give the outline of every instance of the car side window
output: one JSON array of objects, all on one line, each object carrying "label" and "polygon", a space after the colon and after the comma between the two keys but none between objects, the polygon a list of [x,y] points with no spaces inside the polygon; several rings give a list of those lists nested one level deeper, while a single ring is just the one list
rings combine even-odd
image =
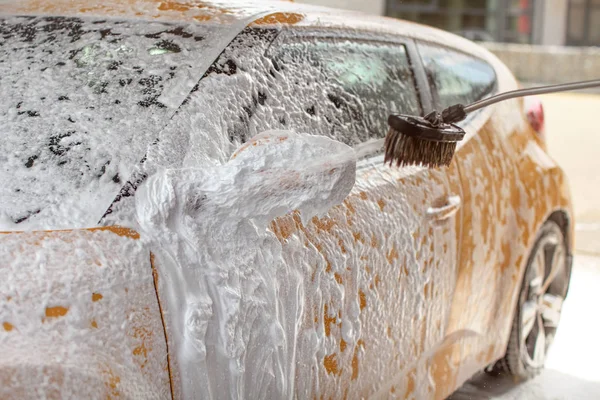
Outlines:
[{"label": "car side window", "polygon": [[[278,122],[286,128],[308,133],[325,135],[350,145],[355,145],[372,138],[383,138],[387,131],[387,118],[390,113],[403,113],[420,114],[421,110],[414,79],[406,49],[403,45],[329,38],[300,38],[284,42],[272,48],[269,54],[274,67],[273,75],[278,83],[272,86],[270,99],[281,99],[280,111],[275,103],[274,112],[279,115]],[[261,123],[257,115],[256,120]]]},{"label": "car side window", "polygon": [[[224,163],[240,145],[259,133],[270,130],[286,130],[329,137],[352,146],[362,143],[372,138],[383,138],[388,131],[387,120],[390,113],[421,114],[421,106],[406,48],[401,44],[318,37],[299,36],[289,31],[282,35],[278,30],[249,27],[239,34],[210,67],[178,112],[177,124],[170,124],[178,131],[169,136],[166,132],[160,142],[165,144],[168,136],[186,145],[182,165],[194,165],[214,158]],[[185,142],[177,132],[186,132]]]},{"label": "car side window", "polygon": [[486,62],[475,57],[439,46],[421,43],[417,43],[418,49],[421,56],[435,103],[437,107],[444,108],[458,103],[466,105],[481,99],[494,91],[496,87],[496,77],[494,69]]}]

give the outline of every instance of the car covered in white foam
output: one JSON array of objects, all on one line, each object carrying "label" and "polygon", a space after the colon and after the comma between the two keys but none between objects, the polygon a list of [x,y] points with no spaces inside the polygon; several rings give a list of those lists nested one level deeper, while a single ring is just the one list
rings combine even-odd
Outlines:
[{"label": "car covered in white foam", "polygon": [[420,115],[458,103],[467,104],[519,85],[500,60],[466,39],[413,23],[285,2],[153,0],[91,2],[80,0],[0,2],[0,272],[0,398],[368,398],[445,398],[480,369],[527,379],[540,371],[557,326],[570,277],[573,223],[568,184],[562,171],[547,153],[543,135],[543,108],[515,99],[475,112],[460,124],[466,133],[449,168],[393,167],[383,164],[383,142],[390,113]]}]

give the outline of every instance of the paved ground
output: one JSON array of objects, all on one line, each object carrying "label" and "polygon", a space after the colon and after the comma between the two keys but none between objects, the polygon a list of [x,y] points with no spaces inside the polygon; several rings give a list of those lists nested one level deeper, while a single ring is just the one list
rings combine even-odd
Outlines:
[{"label": "paved ground", "polygon": [[549,149],[551,154],[565,169],[570,179],[577,221],[576,254],[570,292],[564,304],[561,324],[548,357],[547,369],[534,380],[518,385],[506,379],[496,379],[481,375],[475,377],[452,396],[452,400],[473,400],[494,399],[513,400],[522,399],[543,400],[591,400],[600,399],[600,187],[600,125],[597,121],[600,116],[600,95],[580,94],[547,95],[543,99],[545,108]]}]

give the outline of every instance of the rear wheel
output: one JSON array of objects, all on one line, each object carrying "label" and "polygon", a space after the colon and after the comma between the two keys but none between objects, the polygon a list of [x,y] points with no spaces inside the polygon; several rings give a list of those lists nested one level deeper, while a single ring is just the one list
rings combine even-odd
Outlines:
[{"label": "rear wheel", "polygon": [[517,304],[510,337],[505,356],[486,371],[491,374],[496,375],[503,372],[520,379],[528,379],[538,374],[544,365],[547,352],[556,332],[560,318],[563,303],[568,289],[570,274],[570,266],[568,262],[568,254],[563,233],[558,225],[552,221],[548,221],[543,226],[529,258]]}]

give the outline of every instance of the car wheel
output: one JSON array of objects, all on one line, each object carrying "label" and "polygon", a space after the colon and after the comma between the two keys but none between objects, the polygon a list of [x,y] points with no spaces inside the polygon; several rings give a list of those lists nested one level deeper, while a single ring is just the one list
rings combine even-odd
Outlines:
[{"label": "car wheel", "polygon": [[546,355],[555,335],[560,318],[562,306],[568,290],[570,275],[570,265],[565,239],[560,227],[554,221],[547,221],[540,231],[537,239],[529,258],[518,300],[506,353],[504,357],[486,370],[489,374],[494,375],[505,373],[522,380],[528,379],[539,373],[544,366]]}]

